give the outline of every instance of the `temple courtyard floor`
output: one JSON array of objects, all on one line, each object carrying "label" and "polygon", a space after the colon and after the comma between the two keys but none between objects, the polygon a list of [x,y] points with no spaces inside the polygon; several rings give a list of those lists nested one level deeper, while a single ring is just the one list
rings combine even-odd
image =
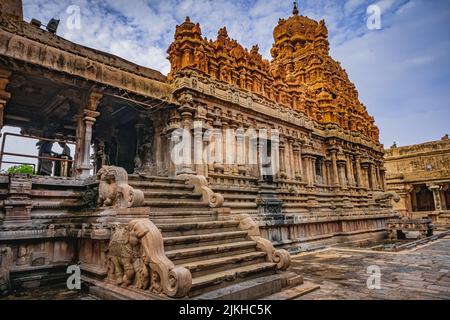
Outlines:
[{"label": "temple courtyard floor", "polygon": [[375,300],[379,299],[386,300],[409,300],[414,299],[425,300],[450,299],[450,234],[440,239],[412,249],[399,252],[392,252],[333,247],[309,253],[305,253],[293,256],[293,264],[295,269],[303,275],[305,281],[317,284],[320,288],[296,299],[303,300]]},{"label": "temple courtyard floor", "polygon": [[[351,248],[343,245],[339,245],[307,253],[303,253],[292,256],[293,270],[304,276],[305,285],[292,288],[265,298],[280,300],[370,300],[437,300],[450,299],[450,231],[447,231],[441,238],[411,249],[398,252],[382,251],[360,248]],[[91,300],[96,298],[86,293],[67,290],[62,283],[54,286],[37,288],[15,293],[1,300],[31,299],[36,300]],[[373,271],[379,271],[379,274],[372,274]]]}]

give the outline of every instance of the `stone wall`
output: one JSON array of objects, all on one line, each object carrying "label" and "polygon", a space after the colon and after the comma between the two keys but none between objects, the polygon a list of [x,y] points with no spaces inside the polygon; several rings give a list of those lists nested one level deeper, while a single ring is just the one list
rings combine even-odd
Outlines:
[{"label": "stone wall", "polygon": [[[398,147],[394,146],[387,150],[385,160],[387,172],[387,185],[388,189],[396,192],[401,196],[401,201],[395,205],[395,209],[405,216],[417,218],[433,216],[435,221],[438,220],[437,216],[449,209],[450,202],[449,200],[450,170],[450,141],[446,135],[439,141],[435,141],[422,144],[402,147]],[[426,200],[432,204],[426,206],[420,202]]]}]

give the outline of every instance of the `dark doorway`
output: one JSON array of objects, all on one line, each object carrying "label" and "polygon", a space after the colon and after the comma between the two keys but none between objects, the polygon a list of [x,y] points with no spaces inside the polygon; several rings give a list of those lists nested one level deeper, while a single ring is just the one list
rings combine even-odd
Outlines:
[{"label": "dark doorway", "polygon": [[415,193],[416,201],[415,206],[412,211],[434,211],[435,209],[435,205],[432,191],[431,191],[424,185],[423,185],[419,187],[419,190]]},{"label": "dark doorway", "polygon": [[262,161],[261,166],[262,171],[262,175],[263,181],[270,183],[272,183],[274,179],[273,177],[273,173],[272,152],[272,142],[269,140],[265,140],[264,142],[263,140],[262,156],[261,155]]},{"label": "dark doorway", "polygon": [[133,173],[135,168],[135,163],[134,159],[136,155],[137,147],[137,140],[136,125],[139,113],[132,108],[121,106],[111,106],[103,109],[101,116],[97,120],[94,128],[93,135],[96,170],[100,169],[104,165],[112,165],[122,167],[129,173]]}]

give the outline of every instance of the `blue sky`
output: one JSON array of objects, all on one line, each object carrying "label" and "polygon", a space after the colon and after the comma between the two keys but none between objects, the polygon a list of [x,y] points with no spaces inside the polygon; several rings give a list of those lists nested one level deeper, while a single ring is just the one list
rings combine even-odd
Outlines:
[{"label": "blue sky", "polygon": [[[336,60],[340,61],[359,91],[360,99],[366,106],[370,114],[374,115],[381,132],[381,142],[388,148],[394,140],[400,146],[440,139],[445,134],[450,132],[450,36],[450,0],[302,0],[300,4],[300,13],[315,19],[325,19],[330,32],[331,54]],[[218,28],[226,26],[231,36],[247,47],[258,43],[265,58],[270,58],[269,52],[273,42],[272,32],[279,18],[288,17],[292,11],[292,0],[258,0],[254,1],[224,0],[219,1],[199,0],[112,0],[100,1],[78,0],[24,0],[25,19],[37,18],[45,23],[53,16],[62,20],[57,34],[72,41],[118,55],[139,64],[158,70],[165,74],[169,71],[169,64],[166,58],[166,50],[172,40],[176,24],[180,24],[188,14],[194,22],[200,22],[204,37],[215,38]],[[370,4],[377,4],[381,10],[381,30],[368,30],[366,22],[368,17],[366,10]],[[72,4],[80,7],[81,29],[69,29],[67,23],[69,16],[66,10]]]}]

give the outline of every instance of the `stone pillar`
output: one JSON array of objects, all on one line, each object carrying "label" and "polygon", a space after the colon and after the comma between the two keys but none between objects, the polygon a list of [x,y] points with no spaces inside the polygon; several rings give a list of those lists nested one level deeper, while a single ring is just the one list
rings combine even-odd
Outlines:
[{"label": "stone pillar", "polygon": [[314,187],[314,176],[312,170],[312,163],[313,157],[312,157],[309,155],[305,155],[303,158],[303,162],[305,166],[304,170],[307,186],[308,187]]},{"label": "stone pillar", "polygon": [[248,146],[246,145],[245,136],[245,132],[244,128],[238,128],[236,132],[236,162],[238,170],[238,174],[242,174],[245,175],[247,171],[246,164],[246,157],[248,153]]},{"label": "stone pillar", "polygon": [[329,185],[327,173],[327,168],[325,160],[323,160],[322,163],[321,172],[322,170],[322,184],[327,186]]},{"label": "stone pillar", "polygon": [[346,164],[346,168],[348,183],[349,187],[354,187],[355,183],[354,179],[353,166],[353,162],[352,157],[349,153],[346,158],[347,158]]},{"label": "stone pillar", "polygon": [[357,156],[355,157],[356,167],[356,172],[357,186],[360,188],[364,188],[363,183],[362,171],[361,164],[361,160],[359,156]]},{"label": "stone pillar", "polygon": [[294,180],[296,176],[295,167],[296,167],[295,162],[294,152],[293,147],[294,149],[293,143],[294,143],[293,139],[289,139],[288,141],[289,159],[288,165],[289,169],[289,179]]},{"label": "stone pillar", "polygon": [[435,207],[435,211],[439,211],[443,210],[441,198],[440,194],[441,188],[441,186],[432,184],[427,186],[431,192],[432,190]]},{"label": "stone pillar", "polygon": [[362,174],[361,181],[362,188],[367,189],[368,191],[369,187],[368,175],[369,173],[369,165],[368,163],[364,163],[362,164],[361,165],[361,170]]},{"label": "stone pillar", "polygon": [[172,154],[175,150],[175,146],[179,143],[181,139],[181,135],[177,132],[179,131],[175,131],[169,134],[168,133],[167,140],[169,141],[170,147],[169,145],[170,153],[170,160],[169,167],[168,171],[169,177],[175,177],[179,171],[180,170],[179,165],[174,162],[175,158],[172,156],[176,157],[179,155],[172,155]]},{"label": "stone pillar", "polygon": [[372,190],[377,190],[378,188],[377,184],[377,180],[376,173],[375,164],[371,164],[370,167],[370,172],[372,183]]},{"label": "stone pillar", "polygon": [[380,167],[379,169],[380,173],[380,187],[383,191],[387,190],[385,175],[386,175],[386,169],[384,167]]},{"label": "stone pillar", "polygon": [[228,175],[232,172],[230,172],[231,167],[227,160],[227,155],[228,157],[227,151],[230,150],[231,146],[227,145],[228,141],[227,133],[228,125],[227,119],[224,117],[222,117],[222,142],[223,162],[224,174]]},{"label": "stone pillar", "polygon": [[231,141],[228,146],[232,149],[227,153],[231,152],[232,153],[229,157],[232,163],[231,164],[231,171],[233,175],[238,175],[239,170],[238,172],[237,153],[238,152],[237,145],[237,135],[236,131],[238,127],[237,123],[233,121],[230,125],[230,129],[232,129],[232,132],[230,137]]},{"label": "stone pillar", "polygon": [[316,173],[316,163],[317,159],[316,157],[312,157],[310,163],[310,167],[312,179],[312,180],[315,185],[318,181]]},{"label": "stone pillar", "polygon": [[3,127],[4,123],[4,113],[6,106],[7,103],[11,96],[11,94],[10,93],[6,91],[6,87],[9,83],[10,82],[11,72],[1,69],[0,70],[0,131]]},{"label": "stone pillar", "polygon": [[296,155],[297,161],[295,165],[296,169],[296,174],[295,176],[297,180],[301,181],[305,180],[303,169],[302,152],[302,147],[300,143],[296,145],[296,152],[294,152]]},{"label": "stone pillar", "polygon": [[206,134],[202,136],[203,146],[203,150],[204,156],[203,160],[205,163],[204,162],[204,167],[205,177],[208,177],[210,173],[213,173],[214,169],[213,167],[210,149],[210,136]]},{"label": "stone pillar", "polygon": [[299,148],[297,144],[295,144],[292,146],[293,164],[293,171],[295,180],[300,180],[301,178],[300,174],[299,159]]},{"label": "stone pillar", "polygon": [[330,160],[324,160],[326,170],[325,172],[326,176],[327,186],[331,187],[332,186],[331,169],[332,164]]},{"label": "stone pillar", "polygon": [[376,168],[376,174],[377,184],[377,188],[378,190],[382,190],[382,186],[380,170],[380,167],[377,163],[375,170]]},{"label": "stone pillar", "polygon": [[203,129],[199,127],[197,128],[196,129],[194,125],[194,162],[195,170],[197,174],[202,175],[206,177],[208,176],[208,172],[207,165],[204,161],[203,156],[204,145],[203,136]]},{"label": "stone pillar", "polygon": [[337,150],[331,150],[332,169],[333,181],[333,186],[336,187],[340,187],[339,179],[339,175],[337,163]]},{"label": "stone pillar", "polygon": [[90,176],[90,172],[93,168],[91,164],[91,156],[92,128],[96,120],[96,119],[101,113],[96,111],[103,96],[101,93],[93,91],[89,94],[86,105],[83,110],[83,115],[78,118],[77,139],[78,143],[77,150],[78,151],[76,165],[77,175],[82,178],[86,178]]},{"label": "stone pillar", "polygon": [[195,173],[193,169],[193,150],[192,146],[193,138],[192,132],[193,126],[193,115],[195,111],[189,103],[184,103],[182,107],[179,110],[181,114],[182,119],[181,124],[183,131],[182,144],[183,142],[183,157],[181,166],[180,171],[176,174],[191,174]]},{"label": "stone pillar", "polygon": [[345,189],[347,188],[346,174],[345,169],[346,171],[346,162],[341,160],[337,162],[339,178],[339,183],[342,188]]},{"label": "stone pillar", "polygon": [[282,141],[279,146],[280,154],[280,177],[281,179],[285,179],[287,178],[286,167],[286,146],[285,141]]}]

